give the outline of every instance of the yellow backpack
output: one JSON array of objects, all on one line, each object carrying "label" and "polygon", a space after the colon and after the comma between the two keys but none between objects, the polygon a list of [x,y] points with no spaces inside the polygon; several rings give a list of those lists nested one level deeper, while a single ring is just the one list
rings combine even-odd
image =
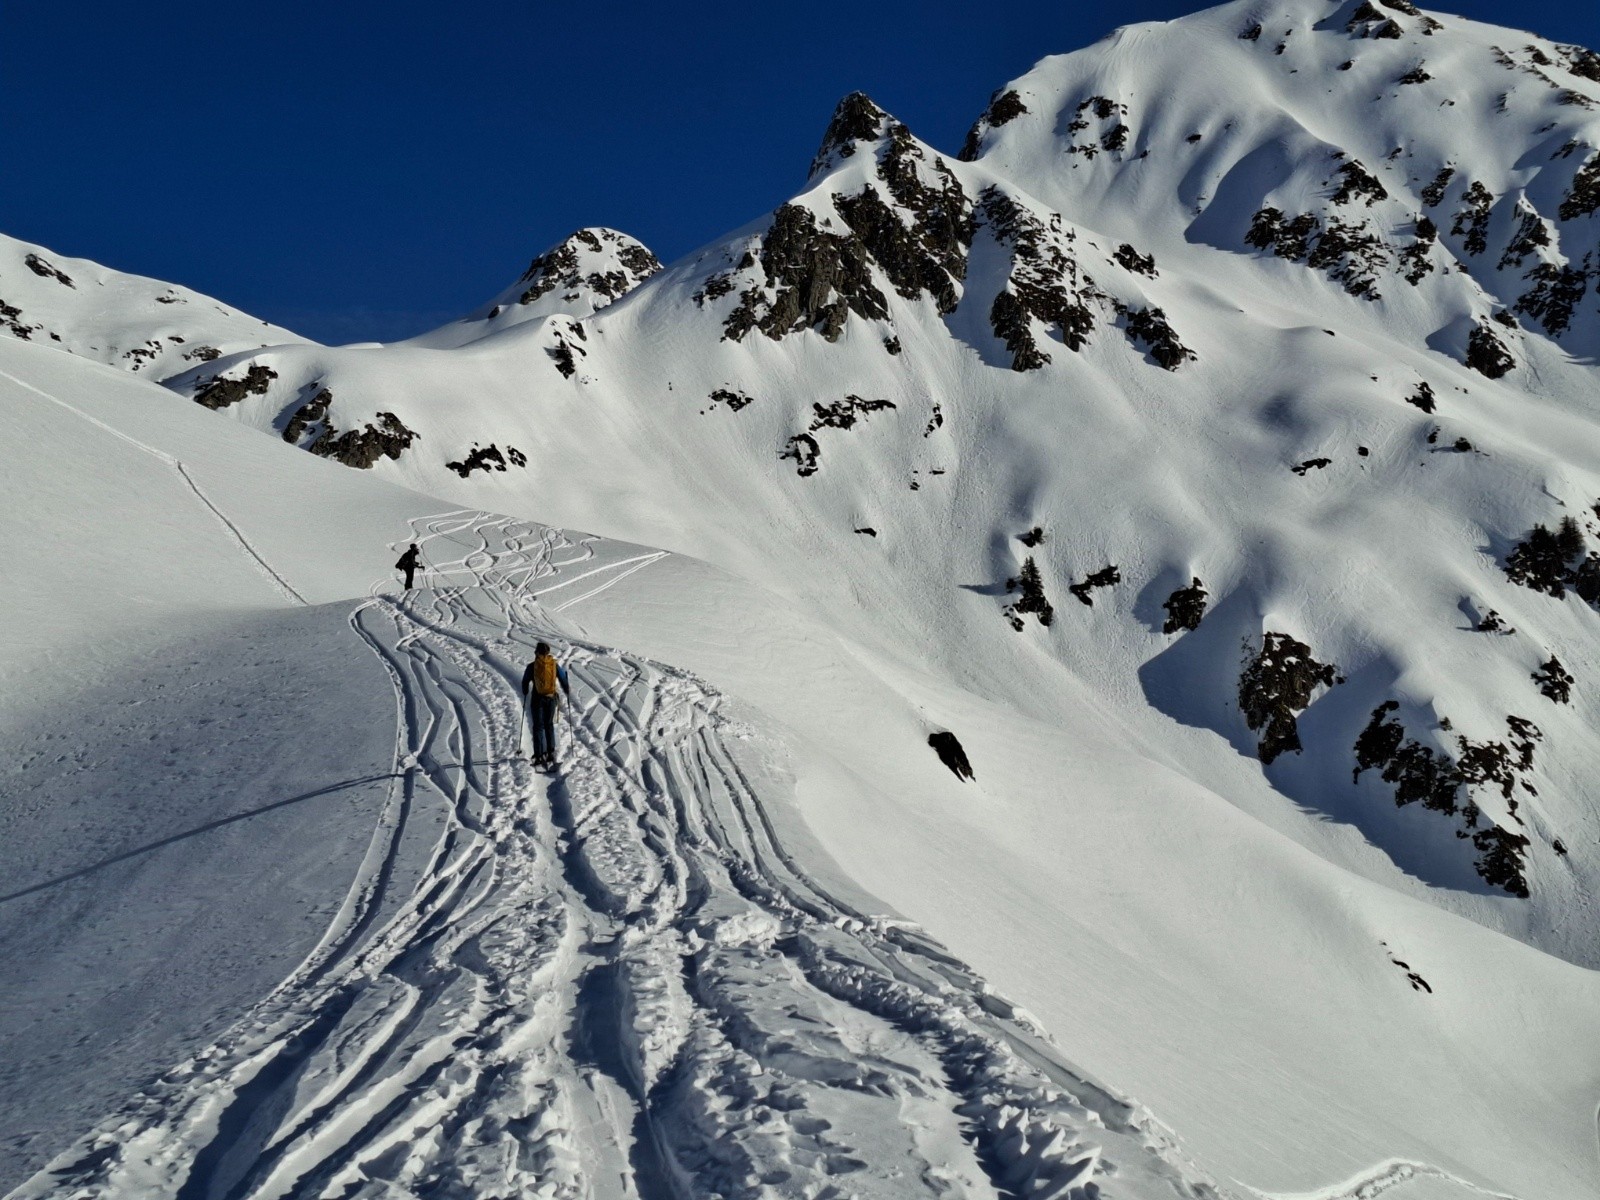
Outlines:
[{"label": "yellow backpack", "polygon": [[552,655],[538,655],[534,661],[534,689],[537,694],[543,696],[556,696],[558,687],[558,664]]}]

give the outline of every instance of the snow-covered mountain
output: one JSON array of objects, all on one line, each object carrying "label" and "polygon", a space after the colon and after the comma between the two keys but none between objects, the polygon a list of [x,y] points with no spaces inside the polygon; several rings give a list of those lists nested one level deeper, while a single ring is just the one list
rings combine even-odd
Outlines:
[{"label": "snow-covered mountain", "polygon": [[460,320],[411,340],[415,344],[440,347],[455,346],[556,314],[580,318],[587,317],[620,298],[661,269],[661,263],[649,249],[629,235],[607,228],[584,228],[536,256],[519,279],[496,295],[489,303]]},{"label": "snow-covered mountain", "polygon": [[305,344],[303,339],[289,331],[224,307],[220,302],[180,286],[115,271],[89,261],[61,256],[43,248],[0,235],[0,332],[21,340],[33,341],[159,380],[220,357],[282,344]]},{"label": "snow-covered mountain", "polygon": [[[1260,1195],[1591,1196],[1600,1069],[1600,809],[1600,388],[1600,57],[1533,36],[1377,0],[1253,0],[1119,33],[1039,66],[997,91],[958,154],[933,148],[862,94],[841,101],[799,195],[665,270],[640,244],[606,229],[575,233],[479,313],[410,342],[374,348],[252,343],[160,376],[178,395],[383,482],[480,510],[667,549],[652,584],[610,589],[585,604],[583,636],[687,669],[759,712],[790,749],[797,810],[842,875],[929,931],[1052,1034],[1068,1062],[1147,1103],[1210,1175]],[[752,1195],[786,1181],[712,1173],[678,1124],[666,1152],[699,1188]],[[474,574],[477,615],[515,643],[529,628]],[[640,1069],[667,1092],[708,1064],[678,1048]],[[214,1194],[285,1194],[289,1153]],[[926,743],[954,730],[977,775],[962,784]],[[486,541],[462,561],[491,574],[512,549]],[[697,993],[731,1025],[751,1027],[730,993]],[[648,772],[625,786],[700,810]],[[1053,1165],[1038,1186],[1095,1195]]]}]

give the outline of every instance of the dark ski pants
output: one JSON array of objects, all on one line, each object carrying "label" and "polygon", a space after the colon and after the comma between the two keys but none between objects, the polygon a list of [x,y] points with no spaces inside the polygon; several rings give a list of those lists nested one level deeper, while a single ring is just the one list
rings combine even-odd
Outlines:
[{"label": "dark ski pants", "polygon": [[404,569],[405,581],[404,580],[406,590],[411,590],[414,585],[414,576],[416,568],[413,567]]},{"label": "dark ski pants", "polygon": [[557,708],[557,697],[534,694],[532,698],[530,720],[531,718],[534,755],[536,759],[553,758],[556,750],[555,724]]}]

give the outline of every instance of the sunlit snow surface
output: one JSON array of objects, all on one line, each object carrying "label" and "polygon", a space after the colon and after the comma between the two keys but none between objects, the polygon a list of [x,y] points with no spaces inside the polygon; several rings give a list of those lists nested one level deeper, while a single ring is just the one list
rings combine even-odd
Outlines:
[{"label": "sunlit snow surface", "polygon": [[[1595,290],[1559,335],[1515,307],[1533,269],[1586,263],[1600,216],[1558,210],[1600,140],[1600,90],[1563,48],[1518,32],[1388,10],[1287,1],[1274,9],[1238,3],[1047,60],[1012,85],[1027,111],[978,130],[971,163],[922,145],[867,107],[792,203],[837,236],[863,191],[954,183],[982,216],[946,309],[869,263],[884,315],[735,338],[727,322],[778,302],[758,258],[774,221],[763,217],[605,304],[564,288],[400,346],[333,349],[239,329],[216,360],[111,371],[99,327],[166,341],[174,310],[146,280],[109,307],[80,287],[0,260],[0,296],[72,336],[3,346],[6,458],[8,781],[0,926],[24,999],[5,1008],[0,1097],[10,1184],[64,1155],[28,1194],[95,1180],[201,1196],[431,1192],[540,1186],[810,1196],[956,1191],[1058,1192],[1099,1145],[1081,1195],[1164,1195],[1187,1154],[1228,1194],[1344,1200],[1589,1200],[1600,1182],[1600,809],[1600,648],[1594,608],[1509,581],[1504,558],[1533,525],[1573,516],[1600,545]],[[1504,737],[1510,715],[1543,731],[1524,788],[1475,788],[1483,819],[1529,837],[1526,901],[1483,881],[1459,821],[1395,799],[1373,769],[1353,783],[1354,743],[1377,705],[1394,699],[1409,734],[1437,747]],[[1268,631],[1295,635],[1338,672],[1299,717],[1304,750],[1263,766],[1237,704],[1241,659]],[[1019,261],[999,229],[1006,207],[1038,227],[1046,282],[1094,277],[1083,344],[1038,318],[1025,327],[1049,363],[1020,372],[992,314]],[[531,779],[517,762],[513,681],[540,632],[573,655],[581,713],[561,780]],[[1244,241],[1262,206],[1360,225],[1384,247],[1370,300],[1322,267]],[[419,436],[360,472],[299,452],[386,415]],[[1147,1105],[1183,1148],[1145,1154],[1115,1129],[1126,1111],[1077,1079],[1087,1074]],[[1015,631],[1002,614],[1025,554],[1035,557],[1056,619]],[[1125,326],[1156,305],[1194,356],[1166,370]],[[1195,631],[1163,633],[1162,599],[1201,576],[1212,604]],[[186,397],[258,365],[276,374],[216,417]],[[1505,341],[1516,363],[1496,380],[1462,362],[1475,321]],[[433,572],[400,601],[388,566],[414,531]],[[960,783],[926,746],[939,729],[958,733],[977,775]],[[1541,695],[1531,673],[1554,653],[1576,677],[1569,704]],[[1401,272],[1425,211],[1438,225],[1418,283]],[[1333,200],[1351,159],[1389,196]],[[1114,563],[1121,580],[1081,605],[1067,587]],[[1472,249],[1471,184],[1489,190],[1484,249]],[[1549,241],[1511,253],[1532,209]],[[896,199],[888,219],[909,236],[921,218]],[[1492,607],[1515,634],[1474,630]]]},{"label": "sunlit snow surface", "polygon": [[[1212,1195],[1145,1114],[1073,1074],[1039,1029],[914,926],[836,900],[786,848],[778,829],[791,802],[782,749],[695,675],[573,637],[559,616],[663,555],[466,511],[413,521],[413,535],[431,565],[423,588],[399,598],[383,583],[348,618],[390,677],[401,721],[388,790],[349,892],[307,960],[219,1040],[180,1064],[15,1192],[15,1196],[610,1195],[731,1194],[758,1184],[815,1196],[840,1185],[881,1195],[1076,1195],[1092,1180],[1138,1195]],[[553,779],[531,773],[516,681],[537,640],[550,639],[569,666],[576,690],[562,730],[563,768]],[[404,869],[419,826],[428,849],[421,871]]]}]

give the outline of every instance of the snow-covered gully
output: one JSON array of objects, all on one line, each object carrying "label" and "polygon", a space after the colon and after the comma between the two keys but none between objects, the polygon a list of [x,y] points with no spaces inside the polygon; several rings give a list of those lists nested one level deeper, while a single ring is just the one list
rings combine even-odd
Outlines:
[{"label": "snow-covered gully", "polygon": [[[780,842],[761,789],[783,776],[777,745],[694,675],[574,637],[551,613],[647,564],[648,559],[597,556],[594,542],[480,513],[456,513],[416,523],[437,585],[397,599],[376,589],[350,621],[391,674],[400,715],[395,784],[352,892],[313,956],[224,1038],[164,1076],[13,1194],[18,1198],[174,1196],[184,1200],[330,1196],[690,1197],[695,1196],[1218,1196],[1143,1112],[1080,1078],[1057,1055],[1045,1035],[915,927],[837,901]],[[537,639],[552,640],[571,666],[575,694],[559,778],[534,776],[526,762],[516,680]],[[421,875],[397,865],[420,843],[432,847]]]}]

